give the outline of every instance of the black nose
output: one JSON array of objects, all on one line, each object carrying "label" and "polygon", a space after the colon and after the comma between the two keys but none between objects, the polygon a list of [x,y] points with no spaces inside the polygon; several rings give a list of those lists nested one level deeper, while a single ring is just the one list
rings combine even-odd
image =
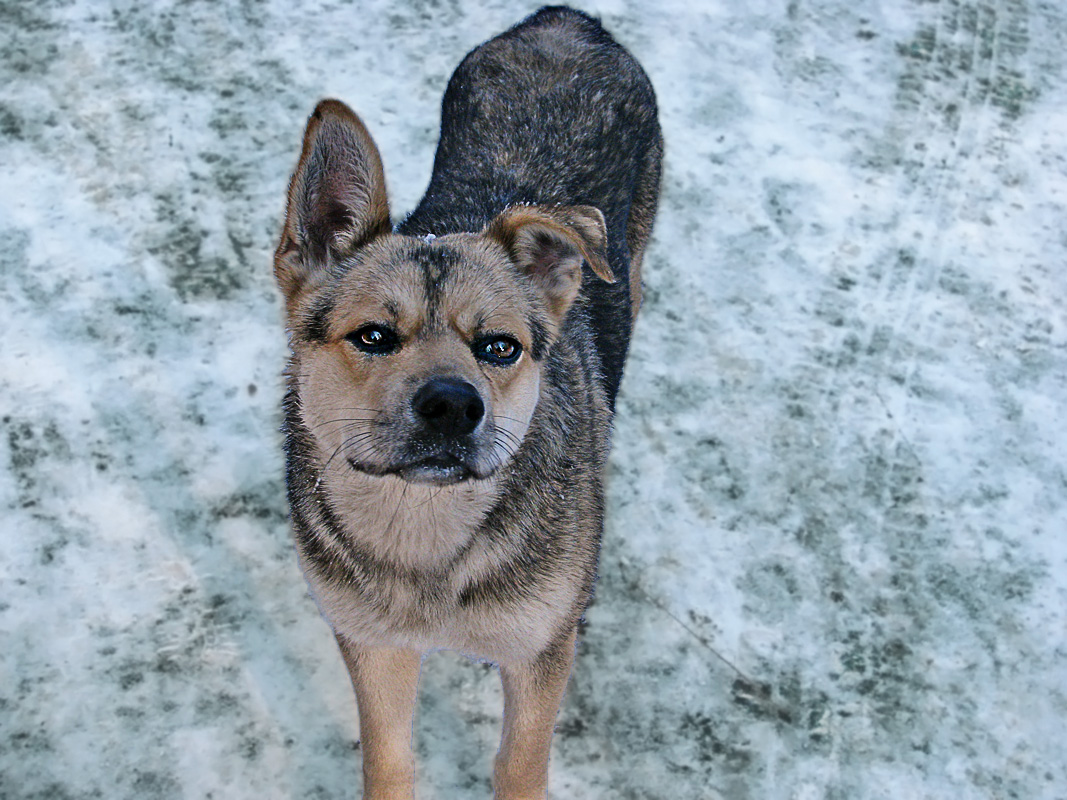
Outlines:
[{"label": "black nose", "polygon": [[483,402],[474,386],[465,381],[451,378],[433,378],[417,391],[412,401],[413,409],[429,428],[443,434],[453,436],[468,434],[476,428],[484,415],[485,410]]}]

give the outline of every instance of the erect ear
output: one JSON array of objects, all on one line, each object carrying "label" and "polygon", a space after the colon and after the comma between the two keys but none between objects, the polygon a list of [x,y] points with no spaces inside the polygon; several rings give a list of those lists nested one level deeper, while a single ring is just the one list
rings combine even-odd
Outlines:
[{"label": "erect ear", "polygon": [[610,283],[616,281],[607,262],[607,240],[605,220],[601,212],[593,206],[513,206],[495,217],[486,228],[486,234],[503,245],[512,259],[534,284],[542,290],[556,319],[561,319],[578,293],[582,278],[581,266],[584,260],[598,277]]},{"label": "erect ear", "polygon": [[288,303],[293,301],[310,278],[324,271],[331,261],[344,256],[371,239],[391,229],[383,168],[378,150],[362,122],[345,104],[336,100],[322,100],[308,120],[301,156],[289,186],[285,226],[275,257],[275,277]]}]

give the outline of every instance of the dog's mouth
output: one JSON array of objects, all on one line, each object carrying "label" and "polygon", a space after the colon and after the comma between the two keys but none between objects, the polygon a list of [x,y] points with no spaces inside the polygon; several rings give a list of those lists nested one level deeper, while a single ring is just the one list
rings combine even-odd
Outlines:
[{"label": "dog's mouth", "polygon": [[480,479],[488,477],[491,471],[480,474],[473,466],[463,459],[448,453],[442,453],[386,468],[379,468],[360,462],[353,458],[348,459],[350,466],[357,471],[376,476],[394,475],[410,483],[443,486],[453,485],[473,478]]},{"label": "dog's mouth", "polygon": [[443,454],[425,459],[399,468],[395,473],[402,479],[411,483],[425,483],[441,486],[455,484],[466,480],[474,476],[474,472],[464,461],[450,454]]}]

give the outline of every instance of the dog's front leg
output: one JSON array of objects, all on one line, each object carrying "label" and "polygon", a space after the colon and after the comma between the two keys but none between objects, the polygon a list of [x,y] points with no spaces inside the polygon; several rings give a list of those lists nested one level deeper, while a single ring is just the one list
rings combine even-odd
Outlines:
[{"label": "dog's front leg", "polygon": [[494,771],[495,800],[544,800],[547,795],[548,759],[553,728],[566,687],[575,653],[576,630],[571,630],[568,635],[548,648],[532,663],[500,666],[505,699],[503,736]]},{"label": "dog's front leg", "polygon": [[338,635],[337,639],[355,690],[359,714],[364,783],[363,800],[414,800],[414,760],[411,743],[413,719],[421,658],[421,654],[413,650],[360,647]]}]

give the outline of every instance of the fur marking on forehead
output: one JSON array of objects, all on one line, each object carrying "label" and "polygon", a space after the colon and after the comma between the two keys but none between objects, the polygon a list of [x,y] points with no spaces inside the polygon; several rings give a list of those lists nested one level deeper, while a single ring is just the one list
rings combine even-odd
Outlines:
[{"label": "fur marking on forehead", "polygon": [[452,270],[462,256],[449,248],[436,246],[421,242],[415,249],[411,256],[412,260],[422,271],[428,316],[432,321],[437,319],[440,306],[446,289],[445,284]]}]

